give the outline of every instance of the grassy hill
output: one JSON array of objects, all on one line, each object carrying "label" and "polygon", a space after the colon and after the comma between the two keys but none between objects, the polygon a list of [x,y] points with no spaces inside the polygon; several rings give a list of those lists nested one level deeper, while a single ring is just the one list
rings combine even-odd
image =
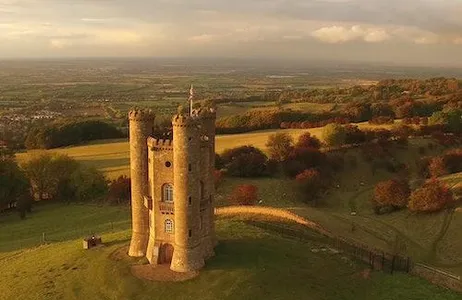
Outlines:
[{"label": "grassy hill", "polygon": [[[2,273],[0,284],[0,299],[180,299],[356,299],[417,299],[438,299],[445,300],[460,299],[460,295],[431,285],[420,279],[402,274],[390,275],[374,271],[369,278],[364,272],[365,266],[331,251],[317,239],[302,242],[282,237],[278,234],[233,220],[219,220],[216,227],[220,245],[216,248],[216,256],[210,260],[197,278],[181,283],[168,283],[150,282],[133,277],[130,272],[130,265],[146,262],[115,254],[128,243],[130,235],[128,209],[117,207],[106,207],[75,205],[55,205],[42,205],[24,221],[20,221],[16,215],[4,216],[0,219],[2,230],[0,237],[0,269]],[[103,236],[106,247],[83,251],[80,238],[89,230],[95,230]],[[54,242],[34,248],[32,243],[18,247],[15,241],[39,239],[44,231]]]},{"label": "grassy hill", "polygon": [[[85,145],[73,147],[62,148],[49,150],[58,153],[64,153],[87,165],[93,166],[104,171],[109,178],[115,178],[121,175],[129,175],[129,146],[127,140],[108,140],[93,142]],[[219,153],[226,149],[246,145],[251,145],[265,150],[268,136],[277,132],[283,132],[288,133],[296,139],[305,132],[309,132],[322,140],[322,128],[314,128],[312,129],[303,129],[269,130],[259,131],[241,134],[225,135],[218,135],[216,138],[216,151]],[[357,124],[360,128],[375,128],[390,127],[390,125],[382,125],[378,126],[370,125],[366,122]],[[17,155],[19,161],[26,160],[29,153],[21,153]]]}]

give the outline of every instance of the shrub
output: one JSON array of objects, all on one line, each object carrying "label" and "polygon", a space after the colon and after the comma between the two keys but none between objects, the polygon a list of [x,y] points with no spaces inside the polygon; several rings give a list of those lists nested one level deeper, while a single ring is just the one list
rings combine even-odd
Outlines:
[{"label": "shrub", "polygon": [[234,205],[254,205],[257,203],[258,197],[258,189],[256,186],[247,184],[245,185],[240,185],[235,188],[229,198],[229,202]]},{"label": "shrub", "polygon": [[380,213],[385,211],[388,212],[401,208],[406,207],[408,203],[410,194],[410,190],[409,183],[403,180],[397,180],[393,179],[389,180],[380,182],[375,186],[373,199],[372,200],[375,212]]},{"label": "shrub", "polygon": [[286,160],[290,153],[293,147],[293,139],[289,134],[285,133],[276,133],[269,136],[266,145],[268,149],[269,155],[271,159],[275,160],[280,162]]},{"label": "shrub", "polygon": [[412,192],[408,206],[411,211],[418,212],[434,212],[439,211],[453,204],[453,196],[451,191],[446,185],[435,179],[434,179],[424,184],[422,187],[421,187]]},{"label": "shrub", "polygon": [[259,149],[251,146],[242,146],[237,148],[229,149],[225,150],[221,156],[223,160],[224,166],[227,171],[227,174],[238,177],[256,177],[263,176],[267,175],[267,163],[268,159],[266,155]]},{"label": "shrub", "polygon": [[323,138],[327,145],[330,146],[340,146],[344,144],[345,142],[346,134],[345,130],[341,125],[337,124],[328,124],[323,128],[322,132]]},{"label": "shrub", "polygon": [[131,188],[131,179],[126,176],[120,176],[116,179],[111,181],[108,188],[108,203],[118,205],[123,204],[130,204]]}]

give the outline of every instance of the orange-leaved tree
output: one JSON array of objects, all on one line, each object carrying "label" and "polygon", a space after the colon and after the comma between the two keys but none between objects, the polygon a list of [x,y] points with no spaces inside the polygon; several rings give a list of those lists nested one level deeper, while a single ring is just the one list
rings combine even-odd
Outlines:
[{"label": "orange-leaved tree", "polygon": [[392,179],[390,180],[380,182],[375,186],[373,199],[372,200],[374,207],[375,211],[378,212],[385,208],[388,210],[394,210],[405,207],[407,206],[411,192],[408,181],[403,180]]},{"label": "orange-leaved tree", "polygon": [[258,199],[258,189],[255,185],[243,184],[245,185],[240,185],[235,188],[229,198],[230,203],[236,205],[255,205]]},{"label": "orange-leaved tree", "polygon": [[412,192],[408,206],[411,211],[418,212],[434,212],[439,211],[451,205],[454,201],[452,192],[445,184],[435,179],[432,179],[426,183],[421,187]]}]

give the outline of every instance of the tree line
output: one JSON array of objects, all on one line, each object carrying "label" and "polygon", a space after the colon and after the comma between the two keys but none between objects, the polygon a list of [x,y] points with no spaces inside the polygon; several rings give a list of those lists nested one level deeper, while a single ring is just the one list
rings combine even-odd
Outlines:
[{"label": "tree line", "polygon": [[118,138],[124,137],[124,134],[113,125],[97,120],[73,121],[51,123],[40,127],[33,127],[28,133],[25,142],[26,149],[48,149],[79,144],[85,142],[94,140]]},{"label": "tree line", "polygon": [[112,204],[128,204],[130,197],[130,179],[124,176],[111,181],[107,180],[102,172],[94,168],[88,167],[78,162],[66,155],[44,152],[34,154],[23,163],[19,165],[11,153],[3,153],[0,157],[0,211],[10,208],[16,208],[23,219],[27,212],[31,212],[32,204],[37,201],[56,201],[65,203],[80,202],[101,201]]}]

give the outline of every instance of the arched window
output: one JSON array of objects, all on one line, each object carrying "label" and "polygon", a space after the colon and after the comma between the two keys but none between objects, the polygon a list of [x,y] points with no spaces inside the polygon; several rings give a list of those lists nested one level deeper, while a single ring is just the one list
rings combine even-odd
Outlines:
[{"label": "arched window", "polygon": [[167,202],[173,202],[173,186],[170,184],[164,184],[162,188],[162,201]]},{"label": "arched window", "polygon": [[168,219],[166,220],[165,221],[165,232],[168,233],[172,233],[174,232],[174,228],[173,221],[169,219]]}]

